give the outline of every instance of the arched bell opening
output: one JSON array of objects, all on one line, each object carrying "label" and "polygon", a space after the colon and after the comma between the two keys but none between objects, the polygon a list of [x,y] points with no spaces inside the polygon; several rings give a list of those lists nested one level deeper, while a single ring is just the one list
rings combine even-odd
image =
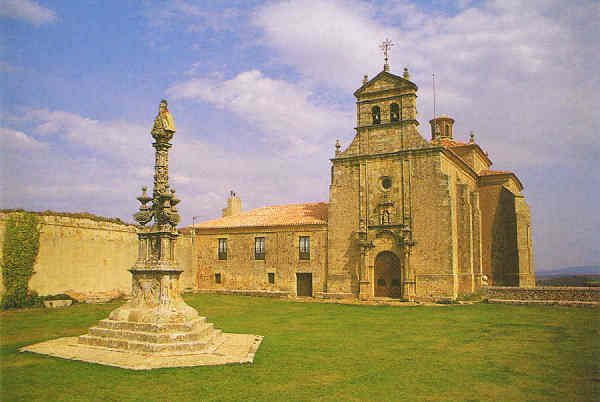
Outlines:
[{"label": "arched bell opening", "polygon": [[374,297],[387,297],[400,298],[403,296],[402,291],[402,264],[400,259],[395,253],[388,251],[382,251],[375,257],[374,276]]}]

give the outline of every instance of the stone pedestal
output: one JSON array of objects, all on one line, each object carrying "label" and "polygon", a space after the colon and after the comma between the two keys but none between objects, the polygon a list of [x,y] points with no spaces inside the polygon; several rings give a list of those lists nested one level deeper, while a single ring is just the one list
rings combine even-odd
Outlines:
[{"label": "stone pedestal", "polygon": [[128,303],[111,312],[108,318],[101,321],[86,334],[79,337],[79,344],[104,347],[120,350],[164,355],[173,355],[214,351],[223,341],[222,331],[218,330],[195,310],[183,301],[180,294],[179,283],[180,270],[142,270],[132,269],[132,298]]}]

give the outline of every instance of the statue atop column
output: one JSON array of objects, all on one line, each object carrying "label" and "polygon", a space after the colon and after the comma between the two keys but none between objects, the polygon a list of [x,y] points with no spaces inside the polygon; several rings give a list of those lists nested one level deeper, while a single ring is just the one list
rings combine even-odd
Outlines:
[{"label": "statue atop column", "polygon": [[152,135],[158,142],[160,138],[167,137],[167,142],[171,139],[176,130],[173,118],[167,108],[168,104],[166,100],[162,100],[159,105],[159,112],[155,119],[154,125],[152,131]]},{"label": "statue atop column", "polygon": [[[168,150],[173,146],[169,142],[173,137],[176,131],[174,121],[172,116],[168,110],[166,100],[162,100],[159,105],[159,111],[155,119],[151,134],[156,142],[152,145],[156,149],[155,156],[155,170],[153,195],[151,198],[146,195],[146,187],[142,188],[143,193],[138,199],[142,204],[138,213],[134,214],[134,218],[140,225],[144,226],[154,218],[155,222],[155,228],[164,231],[176,231],[176,225],[181,221],[176,206],[181,200],[175,199],[175,189],[169,190],[168,173]],[[152,201],[152,207],[145,206],[148,201]]]},{"label": "statue atop column", "polygon": [[[137,198],[142,204],[133,218],[142,226],[138,231],[138,257],[134,265],[130,270],[132,274],[132,301],[111,313],[110,318],[121,321],[168,322],[194,319],[199,315],[196,311],[183,302],[180,296],[179,278],[182,271],[175,257],[175,245],[179,235],[176,228],[180,220],[176,205],[181,201],[175,197],[175,189],[170,189],[168,173],[168,151],[173,145],[169,142],[175,134],[175,126],[173,118],[167,108],[167,100],[162,100],[159,105],[159,111],[155,119],[151,134],[155,141],[152,145],[155,149],[155,165],[154,184],[152,196],[148,196],[146,187],[142,187],[142,195]],[[153,220],[152,227],[145,226]],[[147,205],[151,201],[151,206]]]}]

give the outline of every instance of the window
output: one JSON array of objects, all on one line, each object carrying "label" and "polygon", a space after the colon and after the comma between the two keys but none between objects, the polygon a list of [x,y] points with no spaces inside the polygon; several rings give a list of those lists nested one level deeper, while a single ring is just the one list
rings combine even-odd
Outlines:
[{"label": "window", "polygon": [[273,273],[268,273],[268,283],[273,284],[275,283],[275,274]]},{"label": "window", "polygon": [[265,260],[265,238],[263,237],[256,237],[255,240],[255,259],[258,260]]},{"label": "window", "polygon": [[392,179],[389,177],[383,177],[381,180],[381,184],[383,188],[383,189],[388,190],[392,187]]},{"label": "window", "polygon": [[299,259],[304,260],[309,260],[310,258],[310,238],[307,236],[300,236],[299,241]]},{"label": "window", "polygon": [[380,124],[381,120],[380,114],[380,110],[379,106],[374,106],[372,109],[372,116],[373,124]]},{"label": "window", "polygon": [[218,259],[221,260],[226,260],[227,258],[227,239],[225,238],[222,238],[218,239]]},{"label": "window", "polygon": [[399,113],[399,107],[397,103],[392,103],[390,106],[390,121],[398,121],[399,119],[400,114]]},{"label": "window", "polygon": [[215,283],[220,284],[221,282],[221,273],[215,273]]},{"label": "window", "polygon": [[401,285],[401,284],[400,280],[396,279],[392,279],[391,286],[394,287],[400,287]]},{"label": "window", "polygon": [[450,126],[448,125],[446,125],[445,128],[446,129],[445,132],[446,137],[450,137]]}]

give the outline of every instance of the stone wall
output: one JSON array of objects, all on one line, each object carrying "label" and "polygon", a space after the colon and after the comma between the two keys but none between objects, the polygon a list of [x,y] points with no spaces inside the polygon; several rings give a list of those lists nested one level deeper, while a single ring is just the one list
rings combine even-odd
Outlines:
[{"label": "stone wall", "polygon": [[[117,292],[129,294],[131,290],[131,275],[128,270],[134,264],[138,251],[136,226],[76,217],[38,215],[40,226],[40,246],[29,288],[43,296],[63,293],[68,290],[91,295],[108,292],[113,294]],[[182,271],[180,289],[192,289],[196,283],[196,256],[192,234],[183,234],[178,238],[176,248],[176,259]],[[15,212],[0,212],[0,251],[4,241],[7,215]],[[0,274],[0,295],[5,291]]]},{"label": "stone wall", "polygon": [[513,300],[527,300],[550,301],[556,300],[561,301],[569,301],[600,302],[600,287],[543,287],[529,288],[507,287],[488,287],[483,289],[486,297],[490,299]]},{"label": "stone wall", "polygon": [[194,288],[196,280],[194,273],[197,259],[194,247],[195,242],[191,233],[187,233],[179,236],[177,240],[175,254],[176,261],[178,262],[179,266],[183,271],[180,277],[180,290],[190,290]]},{"label": "stone wall", "polygon": [[[193,288],[200,291],[224,292],[234,294],[249,294],[253,292],[259,294],[285,294],[296,295],[297,287],[297,274],[312,274],[312,296],[321,296],[325,287],[325,273],[327,257],[327,230],[325,225],[306,225],[293,227],[248,228],[237,228],[229,230],[220,229],[197,229],[198,233],[194,238],[193,252],[195,253],[196,262],[190,270],[189,276],[193,281]],[[310,260],[299,260],[299,236],[308,236],[310,240]],[[264,259],[255,259],[255,237],[265,237]],[[227,239],[227,259],[218,259],[218,239]],[[269,273],[273,278],[273,283],[269,283]],[[215,280],[218,273],[220,284]]]},{"label": "stone wall", "polygon": [[[130,274],[127,270],[133,265],[137,254],[137,243],[136,228],[130,225],[98,221],[90,219],[59,216],[48,216],[38,215],[40,223],[40,246],[34,269],[34,273],[29,283],[29,288],[41,295],[48,295],[62,293],[68,290],[84,293],[94,293],[115,291],[130,292]],[[9,213],[0,213],[0,248],[3,243],[7,217]]]}]

